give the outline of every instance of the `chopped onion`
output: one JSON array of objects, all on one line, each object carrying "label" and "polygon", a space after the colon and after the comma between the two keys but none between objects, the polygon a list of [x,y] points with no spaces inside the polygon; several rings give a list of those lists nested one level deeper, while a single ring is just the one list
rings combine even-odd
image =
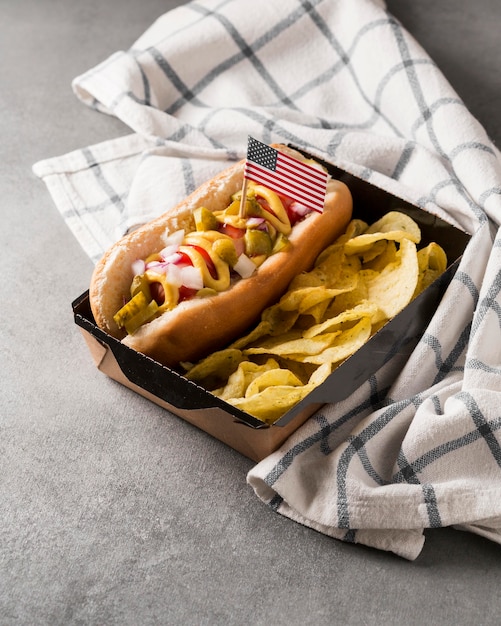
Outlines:
[{"label": "chopped onion", "polygon": [[198,290],[202,289],[204,285],[203,281],[203,277],[201,271],[197,268],[193,266],[188,265],[180,268],[181,279],[182,283],[181,284],[188,288]]},{"label": "chopped onion", "polygon": [[297,201],[295,201],[290,205],[290,209],[297,215],[303,217],[311,211],[310,209]]},{"label": "chopped onion", "polygon": [[179,253],[175,251],[169,254],[164,255],[164,251],[160,253],[165,263],[172,264],[177,264],[182,259],[182,255]]},{"label": "chopped onion", "polygon": [[256,266],[252,260],[245,254],[241,254],[238,259],[237,263],[234,265],[233,269],[243,278],[247,278],[251,276],[254,272],[256,270]]},{"label": "chopped onion", "polygon": [[166,276],[169,283],[176,287],[180,287],[183,284],[182,279],[182,274],[180,269],[177,265],[171,264],[166,264]]},{"label": "chopped onion", "polygon": [[167,266],[165,263],[158,261],[151,261],[145,265],[145,270],[148,271],[152,271],[158,274],[165,274],[167,270]]},{"label": "chopped onion", "polygon": [[157,266],[163,265],[162,264],[162,262],[157,260],[153,260],[155,261],[151,261],[145,264],[145,269],[151,269]]},{"label": "chopped onion", "polygon": [[184,228],[174,232],[170,234],[165,234],[162,239],[165,244],[165,247],[175,246],[175,250],[181,244],[184,238],[185,234]]},{"label": "chopped onion", "polygon": [[247,226],[250,228],[258,228],[264,224],[266,220],[264,218],[254,217],[250,217],[247,221]]},{"label": "chopped onion", "polygon": [[145,273],[145,262],[140,259],[136,259],[132,264],[132,271],[134,276],[139,276]]}]

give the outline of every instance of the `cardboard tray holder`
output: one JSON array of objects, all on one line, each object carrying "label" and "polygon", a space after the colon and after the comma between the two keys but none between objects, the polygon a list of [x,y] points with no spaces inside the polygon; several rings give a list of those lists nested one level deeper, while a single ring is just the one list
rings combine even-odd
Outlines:
[{"label": "cardboard tray holder", "polygon": [[371,223],[389,211],[398,210],[409,214],[421,227],[423,247],[432,241],[439,243],[446,252],[449,262],[446,272],[408,305],[405,309],[383,327],[361,348],[341,365],[319,386],[275,423],[269,427],[250,415],[230,405],[172,369],[165,367],[148,357],[129,348],[97,327],[90,308],[88,290],[72,303],[75,322],[82,333],[98,369],[110,377],[220,440],[255,461],[263,459],[276,449],[302,424],[324,404],[338,402],[346,398],[395,355],[399,364],[409,356],[421,337],[456,270],[470,236],[439,218],[365,181],[325,162],[332,176],[345,182],[351,190],[354,202],[353,216]]}]

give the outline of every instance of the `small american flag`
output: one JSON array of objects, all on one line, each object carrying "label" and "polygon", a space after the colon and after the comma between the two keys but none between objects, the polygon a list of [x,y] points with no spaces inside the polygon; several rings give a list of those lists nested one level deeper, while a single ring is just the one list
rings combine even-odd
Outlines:
[{"label": "small american flag", "polygon": [[323,212],[328,174],[321,169],[302,162],[279,151],[249,136],[246,162],[244,172],[244,178],[261,184],[278,193],[293,199],[309,209],[319,212]]}]

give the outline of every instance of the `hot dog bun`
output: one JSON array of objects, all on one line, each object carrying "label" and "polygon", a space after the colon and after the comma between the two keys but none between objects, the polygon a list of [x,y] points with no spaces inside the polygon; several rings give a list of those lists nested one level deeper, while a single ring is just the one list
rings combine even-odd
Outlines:
[{"label": "hot dog bun", "polygon": [[[184,229],[189,232],[194,229],[192,210],[202,205],[213,212],[225,207],[230,196],[242,188],[244,160],[221,172],[199,188],[172,210],[126,236],[111,247],[97,264],[91,280],[89,295],[92,312],[98,326],[130,347],[172,368],[183,361],[195,361],[224,346],[243,334],[259,317],[263,309],[278,300],[296,275],[311,268],[318,254],[338,236],[342,233],[351,218],[352,202],[350,191],[344,183],[334,180],[328,181],[323,213],[312,213],[295,225],[289,238],[290,245],[269,257],[249,278],[238,280],[228,290],[207,298],[186,300],[141,327],[131,335],[123,336],[125,332],[118,327],[112,318],[123,304],[124,294],[128,293],[133,276],[132,265],[134,261],[162,249],[164,233]],[[297,158],[304,159],[299,153],[282,145],[274,147]]]}]

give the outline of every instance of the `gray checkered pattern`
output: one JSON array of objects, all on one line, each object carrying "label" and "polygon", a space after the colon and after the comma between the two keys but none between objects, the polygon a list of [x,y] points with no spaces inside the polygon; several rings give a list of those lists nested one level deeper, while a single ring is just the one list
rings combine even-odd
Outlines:
[{"label": "gray checkered pattern", "polygon": [[501,543],[501,412],[498,394],[501,390],[501,260],[498,227],[501,220],[501,163],[499,153],[429,57],[377,0],[253,0],[198,0],[162,16],[128,51],[118,52],[74,81],[75,93],[85,104],[119,118],[131,128],[131,135],[35,164],[34,171],[45,181],[60,212],[90,257],[95,260],[124,232],[166,210],[204,180],[245,153],[248,134],[264,142],[283,141],[308,148],[345,169],[411,201],[473,234],[457,273],[424,336],[407,363],[395,358],[343,403],[326,407],[306,423],[280,450],[253,468],[247,479],[260,497],[281,513],[339,539],[391,550],[411,560],[422,550],[424,528],[456,525]]}]

